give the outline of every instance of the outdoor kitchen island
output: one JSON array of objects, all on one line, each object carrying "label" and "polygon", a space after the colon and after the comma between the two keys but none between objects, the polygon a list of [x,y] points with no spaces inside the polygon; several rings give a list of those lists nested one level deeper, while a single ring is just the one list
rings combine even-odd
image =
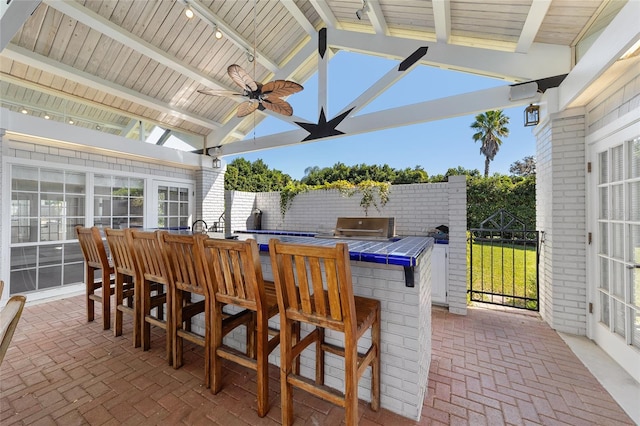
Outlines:
[{"label": "outdoor kitchen island", "polygon": [[[251,238],[256,240],[260,248],[262,268],[265,280],[272,280],[272,271],[267,244],[272,237],[286,242],[330,246],[338,242],[347,242],[350,252],[354,294],[381,300],[381,407],[413,420],[419,420],[427,386],[428,373],[431,359],[431,256],[434,240],[428,237],[400,237],[387,241],[374,241],[334,238],[335,239],[316,238],[313,233],[299,233],[276,231],[244,231],[231,236],[243,240]],[[325,384],[343,391],[343,359],[327,353],[325,372]],[[302,365],[301,372],[304,376],[313,377],[314,367],[314,352],[308,348],[302,355]],[[360,381],[358,394],[360,399],[370,401],[370,374],[368,370]],[[270,362],[279,366],[279,348],[270,354]],[[229,336],[234,342],[230,345],[243,345],[244,339],[243,335]],[[279,329],[278,317],[270,324]]]}]

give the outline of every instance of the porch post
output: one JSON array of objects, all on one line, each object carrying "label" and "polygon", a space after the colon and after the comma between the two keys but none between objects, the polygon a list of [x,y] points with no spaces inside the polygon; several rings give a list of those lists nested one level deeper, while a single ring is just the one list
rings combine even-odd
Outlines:
[{"label": "porch post", "polygon": [[537,138],[536,151],[536,227],[541,233],[539,280],[540,313],[543,319],[555,330],[585,336],[587,323],[586,236],[586,158],[585,135],[585,114],[582,107],[552,114],[538,126],[535,132]]},{"label": "porch post", "polygon": [[226,170],[226,163],[223,162],[222,168],[216,169],[212,168],[210,164],[203,164],[200,169],[196,171],[195,208],[195,215],[194,220],[201,219],[205,221],[209,228],[215,223],[224,212],[225,205],[224,190],[224,178]]}]

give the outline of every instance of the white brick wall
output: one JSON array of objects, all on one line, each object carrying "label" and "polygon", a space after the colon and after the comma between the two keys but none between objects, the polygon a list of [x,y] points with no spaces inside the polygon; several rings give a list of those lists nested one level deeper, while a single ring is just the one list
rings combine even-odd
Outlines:
[{"label": "white brick wall", "polygon": [[256,205],[256,194],[254,193],[237,191],[227,191],[225,195],[227,210],[225,215],[226,219],[229,223],[229,227],[230,233],[240,230],[254,229],[254,225],[252,216],[252,212]]},{"label": "white brick wall", "polygon": [[[389,201],[379,212],[374,208],[370,208],[369,213],[370,217],[391,216],[395,217],[397,235],[425,235],[431,229],[442,224],[450,226],[448,302],[450,312],[466,315],[467,284],[466,229],[466,178],[462,176],[451,176],[448,183],[397,185],[391,187]],[[231,217],[232,231],[248,229],[249,217],[253,207],[251,203],[255,198],[255,205],[263,212],[262,229],[316,232],[329,232],[335,227],[337,216],[364,216],[364,211],[360,204],[360,195],[356,194],[351,197],[343,197],[338,190],[317,190],[297,195],[283,218],[280,212],[280,192],[260,193],[255,194],[235,192],[226,195],[227,205],[227,217]]]},{"label": "white brick wall", "polygon": [[582,109],[553,115],[550,121],[537,132],[537,228],[543,232],[544,241],[541,247],[540,276],[540,311],[543,318],[556,330],[579,335],[586,335],[586,297],[587,293],[586,278],[586,192],[585,119]]},{"label": "white brick wall", "polygon": [[205,221],[209,227],[213,226],[213,223],[217,221],[224,212],[225,207],[224,190],[224,171],[209,169],[202,169],[195,172],[196,184],[196,191],[195,204],[196,208],[194,220],[201,219]]}]

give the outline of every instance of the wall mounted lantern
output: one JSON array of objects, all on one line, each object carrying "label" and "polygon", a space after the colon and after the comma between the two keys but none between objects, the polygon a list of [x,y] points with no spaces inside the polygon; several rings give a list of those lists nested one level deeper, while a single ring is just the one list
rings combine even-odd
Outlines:
[{"label": "wall mounted lantern", "polygon": [[531,104],[525,108],[524,113],[524,127],[531,126],[536,126],[539,122],[539,112],[540,106]]}]

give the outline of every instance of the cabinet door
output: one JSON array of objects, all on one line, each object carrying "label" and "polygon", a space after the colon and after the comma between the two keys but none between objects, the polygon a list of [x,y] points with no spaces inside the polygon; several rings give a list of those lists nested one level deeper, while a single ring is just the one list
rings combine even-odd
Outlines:
[{"label": "cabinet door", "polygon": [[447,303],[448,264],[448,246],[443,244],[435,244],[432,252],[432,256],[431,260],[432,264],[431,272],[432,276],[431,279],[432,289],[432,303],[443,304]]}]

